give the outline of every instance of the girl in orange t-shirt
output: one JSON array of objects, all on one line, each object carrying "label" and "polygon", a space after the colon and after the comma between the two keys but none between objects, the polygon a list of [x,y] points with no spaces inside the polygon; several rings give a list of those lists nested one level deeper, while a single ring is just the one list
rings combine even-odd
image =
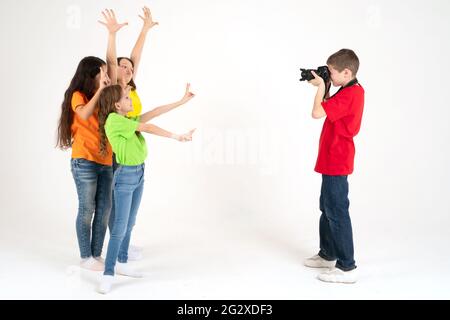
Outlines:
[{"label": "girl in orange t-shirt", "polygon": [[115,44],[116,32],[126,24],[118,24],[113,10],[106,10],[103,14],[106,22],[98,21],[106,26],[109,32],[107,57],[108,65],[101,59],[93,56],[85,57],[80,61],[74,76],[64,96],[58,128],[58,147],[65,149],[72,148],[71,169],[77,190],[79,205],[76,223],[76,229],[81,259],[81,267],[99,272],[105,268],[101,255],[103,244],[111,208],[111,187],[113,174],[112,167],[112,151],[109,143],[104,156],[100,154],[100,143],[97,102],[103,87],[117,82],[117,62]]}]

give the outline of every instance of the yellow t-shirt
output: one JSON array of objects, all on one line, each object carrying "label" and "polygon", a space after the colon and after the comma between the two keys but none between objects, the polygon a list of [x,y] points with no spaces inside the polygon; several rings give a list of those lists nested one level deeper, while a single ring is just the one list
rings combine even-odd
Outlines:
[{"label": "yellow t-shirt", "polygon": [[131,90],[129,94],[129,96],[132,102],[133,110],[128,113],[127,116],[131,118],[132,117],[137,117],[141,115],[142,109],[142,105],[139,97],[136,90]]}]

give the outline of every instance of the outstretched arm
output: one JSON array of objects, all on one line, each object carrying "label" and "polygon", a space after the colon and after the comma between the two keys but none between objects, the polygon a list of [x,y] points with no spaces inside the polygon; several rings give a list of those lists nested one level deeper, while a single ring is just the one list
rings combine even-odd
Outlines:
[{"label": "outstretched arm", "polygon": [[133,49],[130,57],[134,65],[133,80],[135,79],[140,62],[143,49],[147,34],[150,29],[159,23],[153,21],[151,13],[149,7],[143,7],[143,16],[139,15],[139,17],[143,20],[144,24]]},{"label": "outstretched arm", "polygon": [[191,130],[187,133],[180,135],[172,133],[157,126],[149,123],[140,123],[137,129],[137,131],[150,133],[158,136],[175,139],[181,142],[191,141],[192,139],[192,135],[196,129]]},{"label": "outstretched arm", "polygon": [[171,104],[163,105],[145,113],[141,115],[140,120],[140,122],[145,123],[156,117],[157,117],[174,109],[186,103],[195,96],[191,91],[190,93],[190,86],[189,82],[186,86],[186,89],[184,97],[181,100]]},{"label": "outstretched arm", "polygon": [[116,35],[117,31],[121,29],[121,28],[129,23],[125,23],[119,24],[116,19],[114,11],[106,9],[102,14],[106,22],[97,21],[107,27],[109,33],[108,36],[107,55],[106,55],[108,75],[111,80],[111,84],[117,84],[117,70],[118,66],[117,62],[116,45]]}]

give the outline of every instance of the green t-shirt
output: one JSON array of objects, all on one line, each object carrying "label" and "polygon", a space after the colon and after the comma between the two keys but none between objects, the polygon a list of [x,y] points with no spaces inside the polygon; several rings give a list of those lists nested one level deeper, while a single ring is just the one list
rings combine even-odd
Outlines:
[{"label": "green t-shirt", "polygon": [[147,156],[147,148],[145,140],[141,133],[136,131],[139,125],[139,117],[133,118],[128,118],[114,112],[114,113],[109,114],[105,124],[105,132],[115,154],[117,163],[127,166],[133,166],[143,164]]}]

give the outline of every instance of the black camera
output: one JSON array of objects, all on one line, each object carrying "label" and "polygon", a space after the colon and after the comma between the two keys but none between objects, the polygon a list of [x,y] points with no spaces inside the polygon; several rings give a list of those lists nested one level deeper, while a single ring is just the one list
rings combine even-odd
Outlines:
[{"label": "black camera", "polygon": [[310,72],[313,71],[327,83],[330,79],[330,74],[329,70],[327,66],[322,66],[315,70],[313,69],[300,69],[301,71],[301,77],[300,81],[309,81],[314,79],[314,75]]}]

